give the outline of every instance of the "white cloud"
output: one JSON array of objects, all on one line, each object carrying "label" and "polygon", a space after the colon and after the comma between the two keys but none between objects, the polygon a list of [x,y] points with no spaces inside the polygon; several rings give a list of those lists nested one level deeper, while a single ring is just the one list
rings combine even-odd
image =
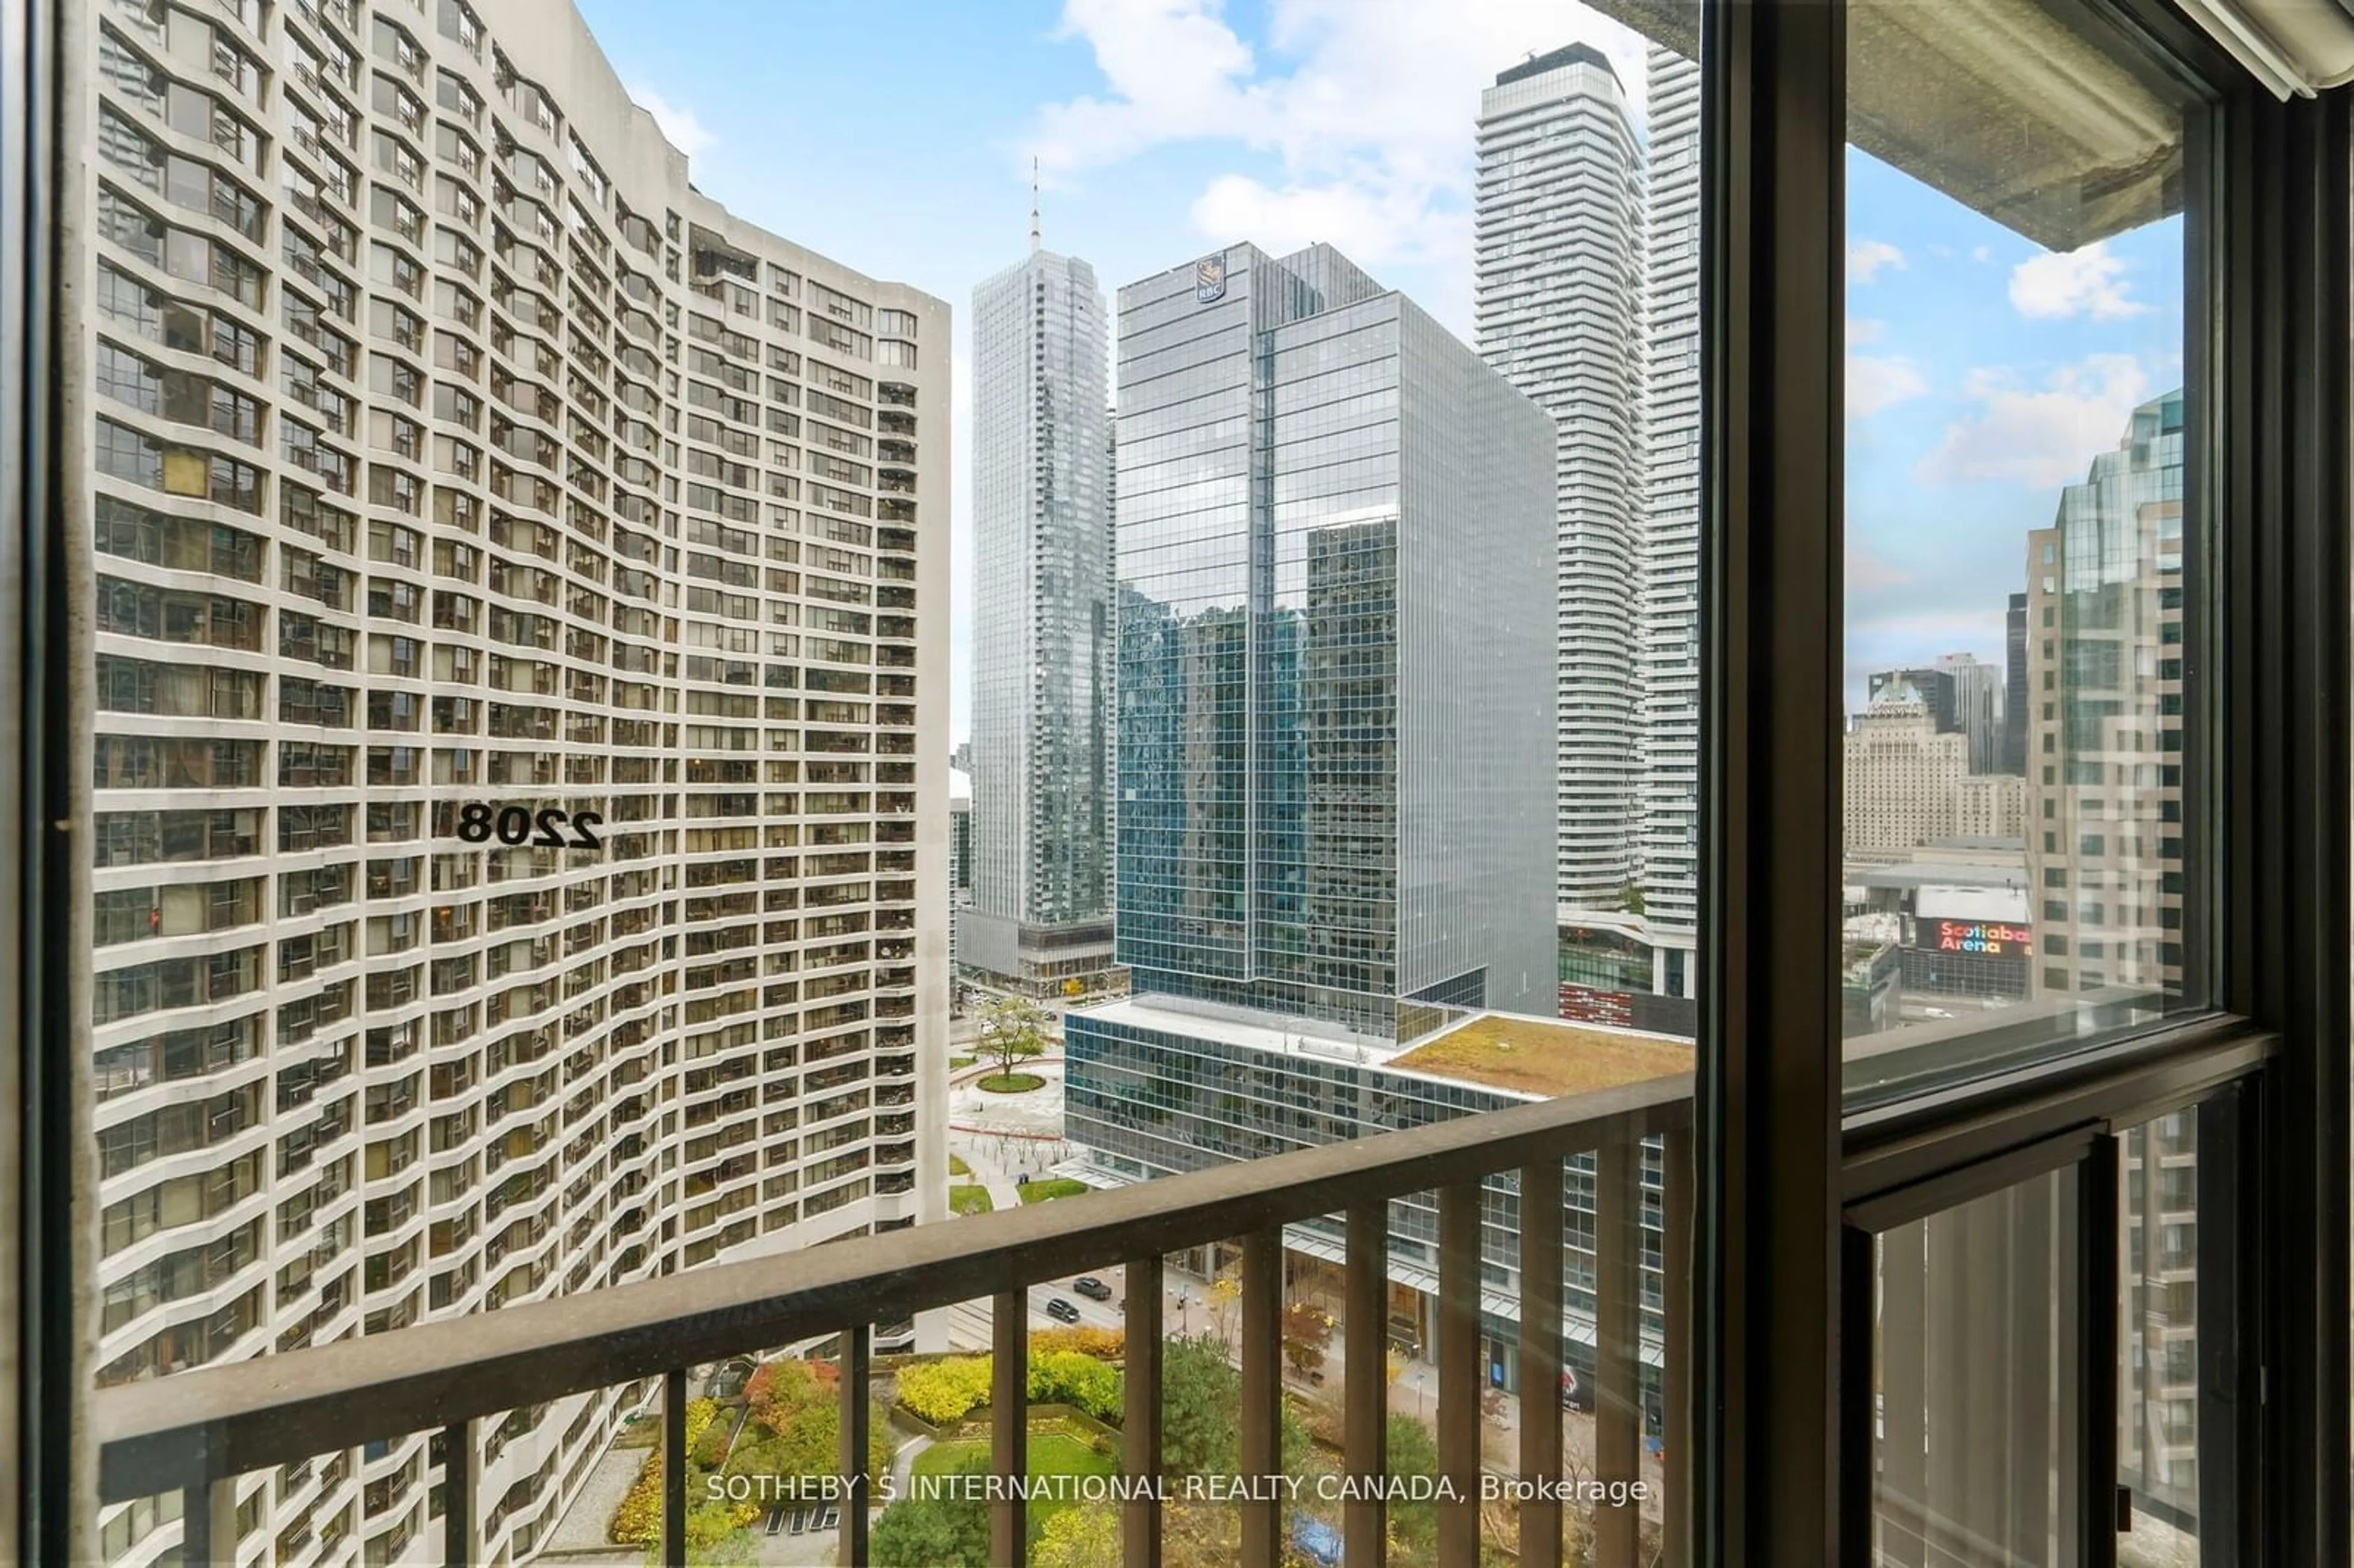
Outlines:
[{"label": "white cloud", "polygon": [[1980,263],[1988,263],[1992,260],[1990,247],[1980,245],[1974,248],[1971,253],[1972,260]]},{"label": "white cloud", "polygon": [[624,84],[630,99],[651,113],[665,138],[690,161],[716,143],[716,135],[703,125],[689,108],[674,104],[644,84]]},{"label": "white cloud", "polygon": [[1111,94],[1108,98],[1083,97],[1043,108],[1032,151],[1046,173],[1117,163],[1161,142],[1222,134],[1257,143],[1267,131],[1267,104],[1247,84],[1256,64],[1251,51],[1224,21],[1217,0],[1067,0],[1059,37],[1083,38],[1091,48]]},{"label": "white cloud", "polygon": [[2093,457],[2117,445],[2132,409],[2148,397],[2149,379],[2139,360],[2129,355],[2097,355],[2052,373],[2041,388],[2026,388],[2007,370],[1973,370],[1964,393],[1981,406],[1978,412],[1948,427],[1940,443],[1915,464],[1914,477],[1925,482],[2009,481],[2036,488],[2048,488],[2082,480]]},{"label": "white cloud", "polygon": [[2125,280],[2126,261],[2107,252],[2104,242],[2095,242],[2071,253],[2043,253],[2019,264],[2012,271],[2009,299],[2020,314],[2031,319],[2067,318],[2082,314],[2095,320],[2121,319],[2147,312],[2147,304],[2128,298],[2130,285]]},{"label": "white cloud", "polygon": [[1907,359],[1850,354],[1847,356],[1845,375],[1845,414],[1849,419],[1863,418],[1928,392],[1927,381]]},{"label": "white cloud", "polygon": [[1846,342],[1850,347],[1862,346],[1877,342],[1884,336],[1887,324],[1883,320],[1849,316],[1845,323]]},{"label": "white cloud", "polygon": [[1321,240],[1331,243],[1360,264],[1375,269],[1391,260],[1424,260],[1455,257],[1467,251],[1470,227],[1467,213],[1434,211],[1413,191],[1360,182],[1288,185],[1273,190],[1245,175],[1228,175],[1216,178],[1194,203],[1191,213],[1196,228],[1205,235],[1246,238],[1278,254]]},{"label": "white cloud", "polygon": [[1863,239],[1850,242],[1848,249],[1846,265],[1848,281],[1853,283],[1869,284],[1874,281],[1881,270],[1887,268],[1904,270],[1905,259],[1902,249],[1885,241]]},{"label": "white cloud", "polygon": [[1219,242],[1247,239],[1278,249],[1323,238],[1371,267],[1390,257],[1434,262],[1469,274],[1472,147],[1470,126],[1481,90],[1504,66],[1582,38],[1606,52],[1638,115],[1644,90],[1645,44],[1625,27],[1564,0],[1463,0],[1439,6],[1419,0],[1269,0],[1264,51],[1255,51],[1228,23],[1222,0],[1066,0],[1060,36],[1087,44],[1104,80],[1100,92],[1042,107],[1023,157],[1034,155],[1049,182],[1066,183],[1164,144],[1224,143],[1274,158],[1280,174],[1271,177],[1231,172],[1208,181],[1192,209],[1203,238]]}]

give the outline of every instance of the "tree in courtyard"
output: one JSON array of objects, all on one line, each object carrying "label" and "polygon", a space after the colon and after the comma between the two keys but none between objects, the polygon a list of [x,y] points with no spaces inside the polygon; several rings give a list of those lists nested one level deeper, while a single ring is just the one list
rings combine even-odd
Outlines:
[{"label": "tree in courtyard", "polygon": [[[1230,1361],[1230,1345],[1216,1334],[1205,1333],[1168,1340],[1162,1351],[1162,1435],[1164,1472],[1171,1475],[1232,1475],[1239,1472],[1240,1375]],[[1305,1420],[1288,1399],[1280,1404],[1278,1464],[1286,1474],[1299,1474],[1306,1462],[1311,1440]]]},{"label": "tree in courtyard", "polygon": [[876,1568],[991,1568],[987,1504],[977,1491],[972,1498],[913,1496],[894,1501],[875,1519],[870,1533],[870,1557]]},{"label": "tree in courtyard", "polygon": [[[1436,1504],[1428,1500],[1414,1500],[1402,1492],[1388,1503],[1385,1511],[1394,1561],[1429,1562],[1436,1549]],[[1410,1415],[1393,1414],[1386,1419],[1386,1470],[1394,1478],[1435,1478],[1438,1473],[1438,1455],[1429,1428]]]},{"label": "tree in courtyard", "polygon": [[1282,1351],[1286,1360],[1295,1372],[1303,1378],[1321,1368],[1336,1329],[1336,1319],[1322,1308],[1306,1301],[1294,1301],[1285,1308],[1280,1322]]},{"label": "tree in courtyard", "polygon": [[1044,1054],[1050,1019],[1035,1003],[1022,996],[994,997],[981,1008],[978,1045],[979,1054],[997,1063],[996,1077],[1013,1076],[1015,1063]]},{"label": "tree in courtyard", "polygon": [[1169,1340],[1162,1351],[1162,1436],[1164,1470],[1171,1475],[1232,1475],[1237,1463],[1235,1422],[1240,1404],[1240,1379],[1229,1361],[1228,1346],[1222,1337],[1208,1333]]},{"label": "tree in courtyard", "polygon": [[[974,1458],[954,1472],[957,1481],[893,1501],[875,1519],[869,1538],[869,1556],[874,1568],[991,1568],[989,1506],[981,1478],[990,1471],[987,1460]],[[1031,1544],[1030,1560],[1035,1561],[1039,1520],[1033,1511],[1026,1531]]]},{"label": "tree in courtyard", "polygon": [[1220,1272],[1209,1286],[1208,1292],[1220,1339],[1231,1339],[1231,1312],[1243,1293],[1238,1266],[1231,1266]]}]

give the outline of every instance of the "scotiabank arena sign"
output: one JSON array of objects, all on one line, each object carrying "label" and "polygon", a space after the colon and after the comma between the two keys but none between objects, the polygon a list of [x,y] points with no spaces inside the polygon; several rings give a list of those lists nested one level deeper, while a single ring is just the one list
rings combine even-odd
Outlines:
[{"label": "scotiabank arena sign", "polygon": [[1938,952],[1983,954],[1998,956],[2027,956],[2031,950],[2031,930],[2026,926],[1988,922],[1942,919],[1932,922],[1930,948]]}]

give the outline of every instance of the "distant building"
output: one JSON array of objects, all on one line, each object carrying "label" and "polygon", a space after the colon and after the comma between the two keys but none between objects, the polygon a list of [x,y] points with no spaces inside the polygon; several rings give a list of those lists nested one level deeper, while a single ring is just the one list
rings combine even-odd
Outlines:
[{"label": "distant building", "polygon": [[959,960],[960,928],[967,919],[970,905],[971,850],[971,802],[970,777],[960,770],[952,768],[949,774],[950,841],[949,845],[949,956],[952,966]]},{"label": "distant building", "polygon": [[1619,910],[1639,864],[1641,726],[1638,662],[1644,464],[1640,442],[1641,389],[1642,166],[1633,115],[1609,59],[1592,45],[1572,44],[1509,68],[1482,94],[1477,129],[1478,169],[1474,212],[1476,341],[1480,355],[1553,418],[1556,592],[1557,899],[1596,911]]},{"label": "distant building", "polygon": [[1902,980],[1906,993],[1973,998],[1984,1005],[2024,1001],[2030,993],[2029,968],[2032,960],[2033,934],[2029,889],[2017,884],[2000,888],[1937,884],[1921,886],[1914,893],[1902,952]]},{"label": "distant building", "polygon": [[2009,596],[2006,611],[2006,681],[2001,728],[2002,741],[2000,771],[2025,777],[2030,718],[2028,679],[2028,594],[2019,593]]},{"label": "distant building", "polygon": [[1700,355],[1701,73],[1695,58],[1656,44],[1647,56],[1647,181],[1645,196],[1642,614],[1639,647],[1642,683],[1641,864],[1643,917],[1655,962],[1650,991],[1687,1004],[1695,997],[1699,887],[1700,491],[1699,438],[1702,406]]},{"label": "distant building", "polygon": [[1872,707],[1855,719],[1844,741],[1843,845],[1850,853],[1902,852],[1956,832],[1962,785],[1967,774],[1967,741],[1960,734],[1938,731],[1931,708],[1907,684],[1878,684]]},{"label": "distant building", "polygon": [[1112,523],[1106,409],[1109,315],[1087,262],[1040,249],[1034,219],[1030,256],[976,287],[973,310],[975,596],[975,662],[972,747],[974,801],[971,904],[959,941],[962,963],[1025,990],[1048,991],[1110,967],[1110,906],[1105,879],[1111,816],[1108,788],[1112,729]]},{"label": "distant building", "polygon": [[1555,966],[1551,747],[1554,604],[1551,583],[1514,568],[1553,545],[1553,429],[1545,415],[1416,306],[1323,245],[1279,260],[1241,244],[1129,286],[1121,291],[1117,950],[1140,998],[1155,993],[1313,1018],[1392,1042],[1419,1031],[1436,1005],[1551,1012]]},{"label": "distant building", "polygon": [[2018,776],[2000,773],[1970,774],[1957,781],[1953,832],[1956,836],[2019,840],[2026,831],[2026,781]]},{"label": "distant building", "polygon": [[2030,673],[2034,688],[2053,697],[2031,726],[2029,870],[2040,909],[2036,993],[2060,995],[2118,988],[2177,994],[2182,983],[2183,835],[2183,400],[2179,390],[2137,408],[2117,447],[2095,457],[2085,482],[2064,490],[2052,527],[2029,535]]},{"label": "distant building", "polygon": [[[1466,1015],[1405,1048],[1275,1017],[1161,1000],[1130,999],[1074,1013],[1066,1107],[1069,1136],[1089,1150],[1083,1161],[1066,1168],[1097,1187],[1235,1162],[1693,1070],[1691,1044],[1611,1029],[1487,1012]],[[1440,1330],[1435,1203],[1426,1194],[1394,1202],[1384,1333],[1402,1352],[1428,1356]],[[1479,1361],[1492,1386],[1522,1393],[1517,1354],[1522,1292],[1512,1202],[1516,1173],[1488,1180]],[[1583,1377],[1592,1375],[1596,1329],[1591,1157],[1575,1157],[1567,1174],[1562,1360]],[[1655,1139],[1643,1146],[1639,1181],[1645,1197],[1638,1330],[1645,1431],[1661,1429],[1664,1326],[1659,1311],[1663,1154]],[[1339,1309],[1342,1301],[1344,1237],[1331,1220],[1315,1220],[1285,1226],[1287,1295]],[[1231,1260],[1232,1249],[1215,1245],[1181,1255],[1180,1267],[1206,1277]],[[1882,992],[1893,991],[1896,957],[1886,948]]]},{"label": "distant building", "polygon": [[1956,680],[1953,672],[1942,665],[1898,669],[1873,673],[1867,677],[1867,702],[1875,705],[1884,694],[1901,686],[1927,710],[1935,733],[1961,733],[1960,712],[1956,698]]},{"label": "distant building", "polygon": [[[1076,1168],[1105,1185],[1135,1181],[1590,1086],[1573,1070],[1610,1041],[1539,1016],[1486,1024],[1517,1040],[1534,1077],[1478,1089],[1417,1049],[1503,1014],[1551,1013],[1558,981],[1553,877],[1555,585],[1520,564],[1550,556],[1555,539],[1553,421],[1418,308],[1323,245],[1278,260],[1240,244],[1121,291],[1117,956],[1130,969],[1134,997],[1070,1012],[1065,1022],[1067,1135],[1087,1150]],[[1390,1333],[1417,1350],[1430,1341],[1435,1258],[1423,1225],[1405,1223],[1392,1245]],[[1288,1227],[1295,1282],[1339,1259],[1329,1226]],[[1617,1066],[1626,1077],[1683,1070],[1688,1046],[1643,1041]],[[1500,1305],[1482,1321],[1486,1351],[1509,1383],[1516,1327]],[[1564,1349],[1591,1342],[1591,1298],[1573,1286]]]},{"label": "distant building", "polygon": [[1973,775],[1996,772],[1999,762],[1999,715],[2002,700],[2001,672],[1965,652],[1939,657],[1935,668],[1953,681],[1954,726],[1967,739],[1967,765]]}]

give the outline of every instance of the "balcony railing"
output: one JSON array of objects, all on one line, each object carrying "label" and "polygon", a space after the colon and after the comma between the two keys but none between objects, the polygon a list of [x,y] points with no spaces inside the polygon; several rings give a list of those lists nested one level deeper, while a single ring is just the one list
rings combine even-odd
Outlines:
[{"label": "balcony railing", "polygon": [[[1241,1237],[1239,1470],[1265,1477],[1281,1472],[1283,1226],[1344,1213],[1343,1468],[1349,1477],[1383,1477],[1389,1399],[1387,1322],[1391,1200],[1437,1192],[1437,1445],[1439,1474],[1453,1489],[1437,1502],[1437,1563],[1471,1568],[1481,1559],[1483,1401],[1481,1213],[1485,1180],[1518,1177],[1520,1213],[1520,1562],[1531,1568],[1563,1563],[1564,1435],[1561,1410],[1565,1159],[1593,1154],[1595,1331],[1592,1555],[1596,1568],[1636,1568],[1640,1538],[1642,1139],[1664,1136],[1665,1406],[1674,1423],[1688,1407],[1688,1270],[1691,1242],[1691,1075],[1680,1075],[1200,1171],[1061,1202],[1037,1204],[588,1292],[100,1391],[94,1397],[104,1501],[185,1492],[185,1563],[228,1561],[236,1536],[234,1477],[426,1429],[443,1431],[446,1561],[481,1562],[486,1502],[477,1489],[485,1420],[563,1397],[663,1376],[663,1562],[684,1563],[688,1469],[684,1428],[690,1368],[838,1335],[843,1482],[868,1497],[870,1327],[984,1297],[992,1299],[991,1469],[1000,1478],[1026,1476],[1029,1287],[1114,1265],[1126,1266],[1124,1475],[1159,1482],[1164,1257]],[[1344,1496],[1343,1539],[1351,1568],[1385,1560],[1383,1488]],[[1684,1568],[1691,1552],[1676,1510],[1689,1498],[1689,1442],[1675,1429],[1665,1452],[1664,1564]],[[1271,1494],[1241,1502],[1243,1568],[1274,1568],[1283,1552],[1281,1500]],[[1125,1563],[1159,1563],[1160,1488],[1139,1484],[1121,1504]],[[990,1500],[992,1563],[1019,1565],[1025,1555],[1022,1489],[1009,1485]],[[866,1563],[870,1508],[841,1510],[840,1560]]]}]

